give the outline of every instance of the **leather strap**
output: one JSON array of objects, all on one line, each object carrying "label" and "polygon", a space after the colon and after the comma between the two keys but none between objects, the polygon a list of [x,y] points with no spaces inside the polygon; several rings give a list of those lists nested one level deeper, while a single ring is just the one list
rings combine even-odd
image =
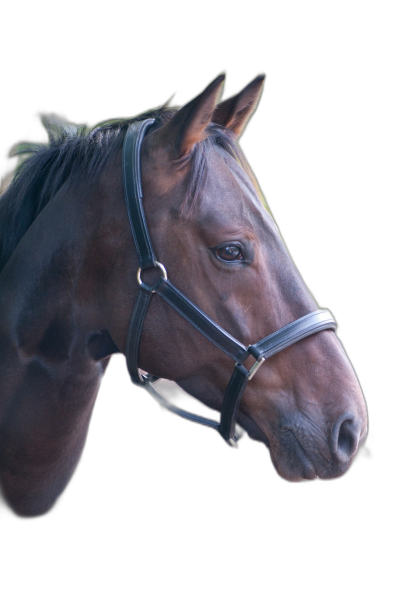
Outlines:
[{"label": "leather strap", "polygon": [[148,268],[155,267],[156,258],[152,246],[143,209],[140,164],[140,154],[142,142],[146,131],[154,122],[154,119],[148,119],[141,122],[136,122],[130,125],[125,135],[123,149],[123,179],[126,202],[129,220],[136,248],[138,254],[140,267],[144,270]]},{"label": "leather strap", "polygon": [[202,334],[216,346],[237,362],[242,363],[250,356],[245,346],[237,340],[216,323],[191,301],[178,289],[168,280],[161,279],[159,283],[154,287],[154,291],[164,299]]},{"label": "leather strap", "polygon": [[138,359],[139,353],[140,343],[144,322],[152,296],[152,290],[146,287],[141,287],[139,293],[132,315],[127,338],[127,345],[126,354],[128,371],[134,384],[143,385],[143,379],[139,371]]},{"label": "leather strap", "polygon": [[247,385],[250,373],[245,367],[240,364],[236,364],[235,368],[225,393],[221,413],[220,425],[218,430],[221,435],[231,446],[235,447],[237,442],[237,438],[235,434],[236,421],[242,395]]},{"label": "leather strap", "polygon": [[303,317],[285,326],[267,337],[248,347],[248,351],[258,360],[262,357],[265,359],[275,354],[302,339],[310,335],[325,329],[336,329],[336,323],[331,313],[325,309],[321,309],[310,313]]}]

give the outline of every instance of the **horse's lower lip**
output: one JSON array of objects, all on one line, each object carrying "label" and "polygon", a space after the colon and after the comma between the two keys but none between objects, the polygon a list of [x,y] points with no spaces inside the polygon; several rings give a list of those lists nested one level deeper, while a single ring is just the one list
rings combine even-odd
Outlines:
[{"label": "horse's lower lip", "polygon": [[287,465],[282,457],[278,457],[278,461],[270,456],[279,475],[286,480],[293,482],[296,482],[304,480],[313,480],[317,478],[317,472],[312,464],[304,454],[303,457],[297,456],[297,460],[296,465],[290,464]]},{"label": "horse's lower lip", "polygon": [[306,480],[312,480],[317,478],[318,474],[316,469],[296,437],[293,432],[291,432],[293,445],[291,449],[292,453],[295,452],[296,458],[295,466],[293,466],[293,460],[290,464],[292,465],[289,471],[285,464],[285,455],[278,451],[278,456],[280,461],[276,463],[276,467],[280,475],[291,481]]},{"label": "horse's lower lip", "polygon": [[316,478],[318,476],[316,471],[313,465],[309,459],[305,456],[304,455],[304,460],[302,464],[303,470],[303,478],[308,480],[312,480]]}]

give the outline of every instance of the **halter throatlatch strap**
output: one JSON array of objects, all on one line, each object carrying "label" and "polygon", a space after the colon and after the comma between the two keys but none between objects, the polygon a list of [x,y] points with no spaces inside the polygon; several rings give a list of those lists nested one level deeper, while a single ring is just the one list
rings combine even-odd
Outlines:
[{"label": "halter throatlatch strap", "polygon": [[[129,220],[139,259],[139,267],[138,279],[140,290],[132,315],[127,338],[126,350],[127,364],[132,381],[137,384],[146,386],[147,390],[166,408],[182,417],[216,429],[229,444],[235,446],[240,435],[236,430],[236,423],[240,402],[245,388],[265,359],[308,336],[326,329],[336,329],[336,323],[329,310],[317,310],[291,323],[256,343],[247,347],[232,336],[215,322],[169,281],[164,266],[157,262],[151,243],[143,208],[141,183],[140,154],[142,142],[147,129],[155,122],[152,118],[144,121],[131,124],[126,132],[123,149],[123,179],[126,203]],[[138,360],[141,336],[145,318],[153,293],[157,294],[167,302],[184,318],[206,338],[237,363],[225,393],[222,406],[220,423],[180,409],[163,398],[151,385],[159,378],[140,373]],[[163,275],[156,284],[149,286],[142,282],[140,275],[142,270],[159,267]],[[249,371],[243,364],[251,354],[256,361]]]}]

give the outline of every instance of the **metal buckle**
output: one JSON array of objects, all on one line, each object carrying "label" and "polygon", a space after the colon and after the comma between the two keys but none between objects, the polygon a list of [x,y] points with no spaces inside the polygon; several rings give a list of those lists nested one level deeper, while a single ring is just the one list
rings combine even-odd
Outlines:
[{"label": "metal buckle", "polygon": [[[167,272],[165,266],[162,264],[156,261],[155,266],[161,270],[163,279],[168,280]],[[139,267],[137,273],[137,280],[140,286],[147,286],[141,279],[141,275],[142,269],[143,268]],[[152,289],[153,294],[154,293],[154,289]]]},{"label": "metal buckle", "polygon": [[263,358],[262,356],[260,359],[255,362],[251,368],[250,367],[248,381],[250,381],[258,370],[262,364],[265,360],[264,356]]}]

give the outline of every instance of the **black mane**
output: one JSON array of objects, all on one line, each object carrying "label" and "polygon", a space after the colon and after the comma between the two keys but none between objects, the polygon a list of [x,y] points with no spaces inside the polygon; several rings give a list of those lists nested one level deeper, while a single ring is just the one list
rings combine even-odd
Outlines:
[{"label": "black mane", "polygon": [[[133,118],[113,120],[101,123],[91,129],[65,122],[54,116],[46,116],[41,119],[50,139],[47,144],[21,143],[15,146],[10,153],[11,156],[19,155],[22,159],[14,174],[11,184],[0,197],[0,271],[2,270],[20,241],[38,215],[61,188],[67,183],[75,188],[93,183],[122,146],[125,133],[131,123],[149,118],[155,118],[155,127],[159,127],[166,123],[175,113],[176,109],[161,108],[145,113]],[[208,151],[213,144],[220,145],[246,168],[244,157],[234,142],[234,138],[230,131],[211,123],[207,129],[208,137],[196,146],[191,158],[191,170],[188,178],[187,197],[183,203],[185,207],[192,205],[205,185],[205,177]]]}]

